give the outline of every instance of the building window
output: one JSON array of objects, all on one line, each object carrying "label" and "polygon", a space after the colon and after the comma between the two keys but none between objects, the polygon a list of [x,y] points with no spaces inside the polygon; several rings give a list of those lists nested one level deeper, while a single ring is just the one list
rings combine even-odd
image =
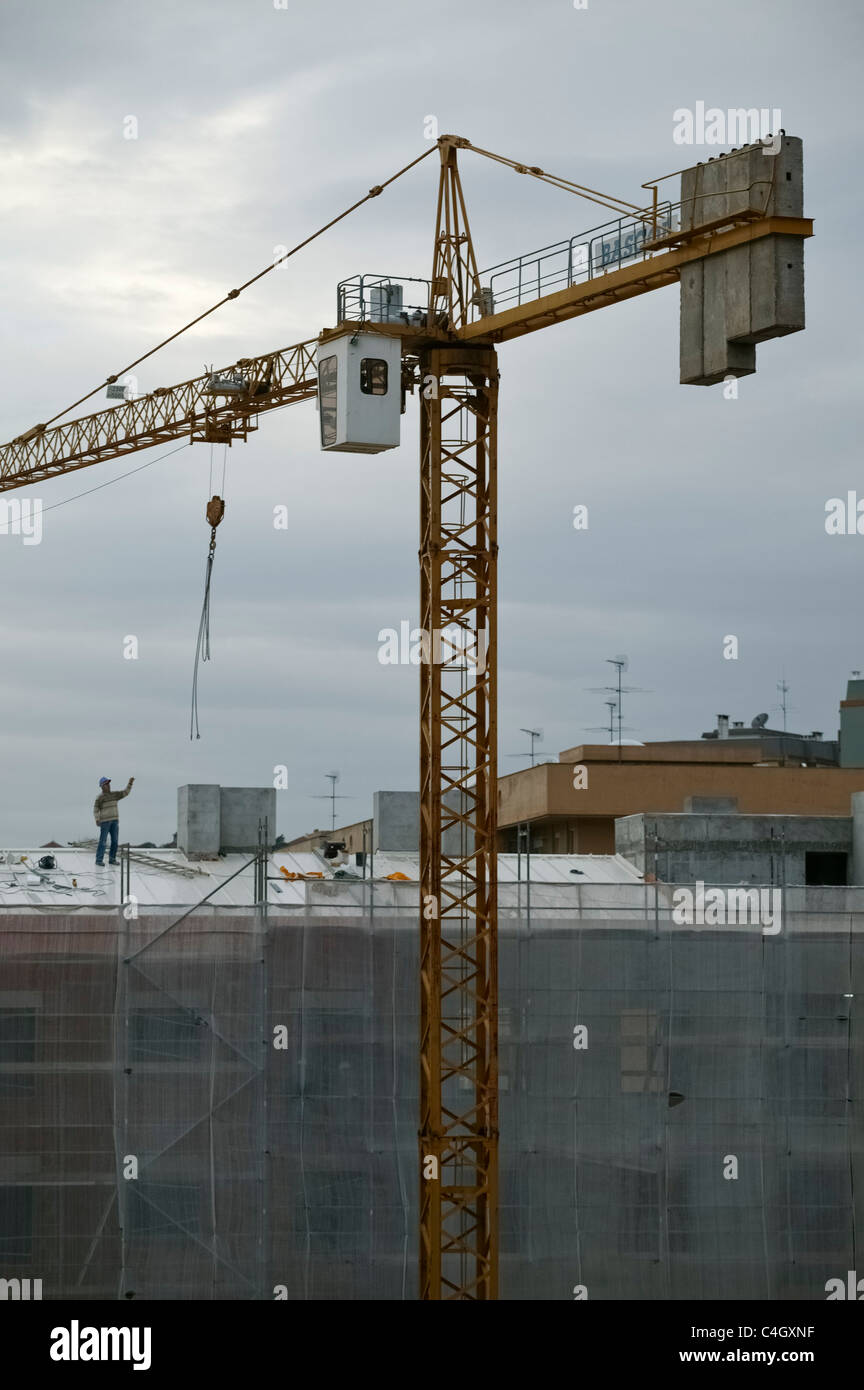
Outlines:
[{"label": "building window", "polygon": [[360,379],[361,393],[373,395],[386,395],[388,388],[388,364],[384,359],[362,358],[360,368]]},{"label": "building window", "polygon": [[[29,1068],[36,1060],[36,1009],[31,1007],[0,1006],[0,1097],[12,1098],[16,1096],[33,1095],[35,1088],[35,1076]],[[26,1066],[29,1070],[18,1070]]]},{"label": "building window", "polygon": [[191,1010],[138,1009],[132,1012],[129,1019],[129,1059],[130,1063],[165,1062],[194,1062],[201,1060],[203,1040],[208,1031],[203,1021],[197,1022],[198,1016]]},{"label": "building window", "polygon": [[337,391],[338,365],[336,356],[332,355],[320,361],[318,371],[321,442],[323,447],[328,447],[336,443],[337,435]]},{"label": "building window", "polygon": [[843,852],[814,851],[805,853],[805,884],[812,886],[845,886],[847,882],[847,854]]},{"label": "building window", "polygon": [[33,1226],[33,1188],[29,1186],[0,1186],[0,1270],[14,1264],[29,1263],[32,1258]]},{"label": "building window", "polygon": [[657,1013],[646,1010],[626,1010],[621,1013],[620,1034],[621,1078],[621,1091],[627,1093],[658,1093],[664,1088],[664,1065]]}]

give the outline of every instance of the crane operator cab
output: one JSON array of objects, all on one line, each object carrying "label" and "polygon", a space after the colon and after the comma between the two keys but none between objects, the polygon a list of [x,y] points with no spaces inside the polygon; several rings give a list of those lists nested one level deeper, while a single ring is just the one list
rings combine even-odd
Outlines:
[{"label": "crane operator cab", "polygon": [[359,331],[319,343],[317,349],[318,395],[321,446],[324,451],[375,453],[398,446],[400,442],[401,388],[401,338],[372,332]]}]

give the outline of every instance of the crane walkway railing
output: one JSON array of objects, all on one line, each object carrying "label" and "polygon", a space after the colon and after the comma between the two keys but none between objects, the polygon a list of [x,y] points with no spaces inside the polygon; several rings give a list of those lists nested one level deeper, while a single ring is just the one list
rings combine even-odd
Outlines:
[{"label": "crane walkway railing", "polygon": [[[413,328],[422,328],[427,324],[432,281],[416,277],[367,274],[352,276],[337,285],[337,323],[400,323]],[[407,291],[415,303],[406,303],[406,286],[422,286],[421,289]]]},{"label": "crane walkway railing", "polygon": [[[657,239],[673,232],[673,205],[666,201],[640,215],[617,218],[567,239],[497,264],[480,273],[481,291],[471,304],[471,321],[514,307],[609,272],[634,259],[650,257]],[[415,277],[362,274],[345,279],[337,286],[337,323],[401,323],[411,329],[422,330],[428,323],[432,281]]]},{"label": "crane walkway railing", "polygon": [[653,241],[673,231],[672,204],[666,201],[657,207],[655,224],[653,209],[643,217],[637,216],[616,219],[564,240],[500,263],[482,271],[480,277],[484,287],[482,302],[473,306],[475,319],[506,310],[618,269],[626,262],[651,256]]}]

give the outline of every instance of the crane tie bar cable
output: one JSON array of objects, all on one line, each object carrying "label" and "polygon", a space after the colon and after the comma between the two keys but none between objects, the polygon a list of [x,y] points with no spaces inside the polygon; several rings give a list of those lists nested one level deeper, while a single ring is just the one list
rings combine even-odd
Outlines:
[{"label": "crane tie bar cable", "polygon": [[22,433],[12,442],[17,443],[42,433],[51,425],[98,393],[104,385],[115,384],[119,378],[136,367],[230,301],[238,298],[241,293],[283,263],[372,198],[378,197],[386,188],[444,144],[453,144],[510,167],[519,173],[529,175],[606,207],[621,216],[644,213],[637,205],[546,172],[537,166],[530,166],[476,146],[465,138],[451,135],[441,137],[437,142],[382,183],[374,186],[361,198],[238,287],[230,290],[218,301],[147,352],[108,377],[93,389],[47,420]]},{"label": "crane tie bar cable", "polygon": [[611,195],[607,195],[599,191],[545,171],[537,166],[529,166],[523,163],[481,148],[460,137],[450,137],[458,147],[468,149],[493,161],[509,166],[517,173],[530,175],[548,183],[606,207],[621,216],[628,216],[645,210],[637,205]]},{"label": "crane tie bar cable", "polygon": [[375,185],[361,198],[238,287],[231,290],[216,303],[151,349],[117,372],[112,374],[83,396],[41,424],[23,433],[31,436],[36,433],[41,433],[49,426],[97,394],[105,384],[114,384],[122,376],[172,342],[228,302],[237,298],[246,289],[276,268],[372,198],[377,197],[391,184],[428,156],[437,147],[433,145],[382,183]]}]

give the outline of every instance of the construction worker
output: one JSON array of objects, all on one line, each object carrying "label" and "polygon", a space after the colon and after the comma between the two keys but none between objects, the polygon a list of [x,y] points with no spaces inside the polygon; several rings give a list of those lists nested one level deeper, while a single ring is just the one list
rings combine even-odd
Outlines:
[{"label": "construction worker", "polygon": [[109,778],[103,777],[99,779],[100,793],[94,802],[94,816],[99,829],[99,838],[95,861],[97,866],[103,866],[105,846],[110,837],[109,865],[116,865],[117,857],[119,825],[118,801],[129,795],[135,779],[131,776],[124,791],[112,792]]}]

